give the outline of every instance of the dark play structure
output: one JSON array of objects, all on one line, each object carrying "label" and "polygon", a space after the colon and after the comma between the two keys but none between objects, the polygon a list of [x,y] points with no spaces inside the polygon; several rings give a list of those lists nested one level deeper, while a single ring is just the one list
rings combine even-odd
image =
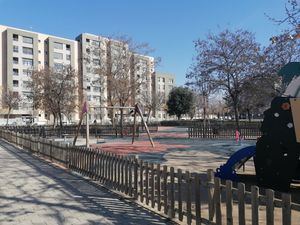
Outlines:
[{"label": "dark play structure", "polygon": [[223,179],[229,179],[235,181],[240,181],[236,171],[247,161],[253,157],[255,166],[257,183],[261,186],[278,190],[286,191],[290,189],[290,185],[293,181],[300,180],[300,129],[299,125],[300,117],[300,77],[296,77],[300,75],[300,63],[289,63],[278,72],[283,78],[283,82],[289,83],[285,94],[281,97],[276,97],[272,100],[270,108],[264,112],[264,119],[261,127],[262,135],[258,140],[255,146],[251,146],[241,149],[236,152],[228,159],[227,163],[218,168],[215,175]]}]

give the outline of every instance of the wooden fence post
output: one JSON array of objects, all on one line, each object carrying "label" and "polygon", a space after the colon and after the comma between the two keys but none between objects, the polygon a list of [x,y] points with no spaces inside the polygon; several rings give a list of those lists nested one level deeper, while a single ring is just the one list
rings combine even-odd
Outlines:
[{"label": "wooden fence post", "polygon": [[265,224],[270,225],[274,225],[274,191],[270,189],[266,189],[266,217],[267,223]]},{"label": "wooden fence post", "polygon": [[252,225],[259,225],[259,208],[258,210],[259,202],[259,188],[256,186],[251,186],[251,201],[252,217]]},{"label": "wooden fence post", "polygon": [[136,157],[134,160],[134,197],[137,201],[138,197],[138,161]]},{"label": "wooden fence post", "polygon": [[208,205],[209,221],[213,221],[215,209],[214,204],[214,198],[213,200],[214,193],[214,189],[212,185],[214,178],[214,174],[213,170],[209,169],[207,172],[207,179],[208,195]]},{"label": "wooden fence post", "polygon": [[125,194],[128,194],[129,187],[128,178],[129,161],[127,157],[125,159]]},{"label": "wooden fence post", "polygon": [[168,180],[167,167],[165,164],[163,167],[163,175],[162,173],[163,179],[163,189],[164,197],[163,195],[164,214],[167,215],[168,211],[168,191],[167,187],[168,183],[167,178]]},{"label": "wooden fence post", "polygon": [[191,204],[191,179],[189,171],[186,171],[185,175],[186,191],[186,207],[187,211],[186,214],[187,220],[187,224],[190,225],[192,222]]},{"label": "wooden fence post", "polygon": [[287,225],[291,225],[291,194],[286,193],[282,193],[282,224]]},{"label": "wooden fence post", "polygon": [[149,169],[148,162],[145,162],[145,197],[146,203],[148,206],[149,202]]},{"label": "wooden fence post", "polygon": [[144,181],[143,176],[144,178],[143,173],[143,161],[141,160],[139,164],[140,170],[140,200],[143,204],[144,198],[144,187],[143,183]]},{"label": "wooden fence post", "polygon": [[174,212],[175,205],[175,201],[174,197],[175,191],[174,185],[175,181],[174,176],[174,167],[171,167],[170,170],[170,185],[169,194],[170,206],[168,210],[168,215],[170,218],[174,218],[175,216],[175,210]]},{"label": "wooden fence post", "polygon": [[227,225],[233,225],[233,218],[232,211],[233,207],[232,190],[232,181],[228,180],[226,180],[226,217]]},{"label": "wooden fence post", "polygon": [[150,193],[151,201],[151,207],[154,208],[155,206],[155,174],[154,165],[152,162],[150,165],[151,174],[150,185],[151,189]]},{"label": "wooden fence post", "polygon": [[222,225],[222,221],[221,206],[221,188],[220,186],[221,182],[220,178],[216,177],[214,179],[214,196],[215,202],[216,218],[216,224],[218,225]]},{"label": "wooden fence post", "polygon": [[157,191],[157,207],[158,211],[161,211],[161,175],[160,164],[157,164],[157,169],[156,167],[157,173],[157,183],[156,187]]},{"label": "wooden fence post", "polygon": [[200,225],[201,223],[201,197],[200,193],[201,195],[200,184],[200,174],[196,173],[198,174],[195,174],[194,181],[195,200],[196,219],[196,225]]},{"label": "wooden fence post", "polygon": [[178,201],[178,216],[180,221],[184,220],[183,219],[182,204],[182,170],[180,169],[177,170],[178,188],[177,187],[178,191],[178,197],[177,195]]},{"label": "wooden fence post", "polygon": [[239,217],[238,215],[239,221],[239,225],[245,225],[245,185],[242,183],[238,183],[238,211]]}]

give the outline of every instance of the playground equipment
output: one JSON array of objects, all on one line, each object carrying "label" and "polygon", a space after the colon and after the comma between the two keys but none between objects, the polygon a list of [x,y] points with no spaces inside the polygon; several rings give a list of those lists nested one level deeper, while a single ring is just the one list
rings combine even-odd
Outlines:
[{"label": "playground equipment", "polygon": [[271,107],[264,112],[264,119],[261,127],[262,135],[258,140],[255,146],[251,146],[239,150],[230,157],[226,164],[217,169],[216,176],[225,179],[230,179],[234,181],[238,181],[238,175],[235,173],[238,168],[252,157],[254,157],[255,170],[258,184],[262,186],[279,190],[289,190],[291,183],[295,180],[300,180],[300,93],[300,63],[293,62],[286,65],[279,71],[279,75],[283,77],[283,82],[289,83],[283,96],[274,98],[271,103]]}]

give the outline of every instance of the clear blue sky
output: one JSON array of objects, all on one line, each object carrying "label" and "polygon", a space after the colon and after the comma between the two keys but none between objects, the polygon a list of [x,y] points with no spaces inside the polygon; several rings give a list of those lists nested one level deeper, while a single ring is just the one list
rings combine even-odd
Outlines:
[{"label": "clear blue sky", "polygon": [[138,42],[148,42],[156,50],[153,56],[159,56],[163,59],[161,66],[157,68],[157,71],[174,73],[176,77],[178,86],[184,84],[186,71],[191,63],[194,52],[193,41],[199,38],[204,38],[208,32],[218,32],[226,28],[240,28],[247,29],[255,33],[258,41],[264,45],[268,43],[270,36],[277,34],[284,28],[279,27],[266,18],[264,13],[277,18],[283,17],[285,0],[165,0],[96,0],[25,0],[0,0],[0,24],[73,39],[79,34],[85,32],[107,36],[127,34]]}]

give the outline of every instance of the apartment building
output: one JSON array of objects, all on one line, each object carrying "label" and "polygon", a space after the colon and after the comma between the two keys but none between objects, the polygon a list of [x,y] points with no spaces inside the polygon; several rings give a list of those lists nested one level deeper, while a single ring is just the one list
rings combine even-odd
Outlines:
[{"label": "apartment building", "polygon": [[[45,123],[51,121],[50,113],[44,112],[40,110],[33,109],[33,105],[28,98],[30,94],[29,80],[32,70],[48,67],[59,69],[68,64],[78,71],[78,81],[79,87],[77,97],[78,105],[87,100],[89,104],[89,118],[90,122],[108,120],[109,110],[107,110],[108,102],[111,97],[109,94],[110,86],[107,81],[107,74],[104,74],[107,69],[116,69],[114,63],[118,51],[129,52],[131,66],[129,79],[133,81],[142,80],[146,80],[142,85],[142,90],[152,96],[152,86],[151,77],[154,72],[154,61],[153,57],[139,55],[130,53],[128,45],[120,44],[122,42],[91,34],[85,33],[80,34],[75,40],[67,39],[45,34],[0,25],[0,76],[1,92],[5,93],[10,90],[27,100],[22,101],[18,108],[13,109],[11,117],[13,118],[34,119],[34,122],[41,121]],[[132,92],[130,99],[131,104],[141,101],[141,94],[138,90]],[[7,113],[6,109],[0,108],[0,124]],[[74,122],[78,121],[79,116],[77,111],[70,119]],[[113,68],[106,68],[109,66]],[[135,79],[140,77],[142,79]]]},{"label": "apartment building", "polygon": [[80,92],[81,100],[87,100],[89,104],[89,120],[98,122],[107,120],[107,81],[106,77],[107,57],[107,47],[108,39],[106,38],[91,34],[83,33],[76,38],[79,44],[79,50],[78,52],[79,56],[78,60],[79,68],[79,88]]},{"label": "apartment building", "polygon": [[155,113],[155,117],[159,120],[165,120],[170,119],[170,118],[166,111],[166,105],[170,91],[175,87],[175,76],[169,73],[163,73],[157,72],[156,72],[154,77],[153,75],[153,93],[157,93],[155,94],[162,98],[163,103],[160,110],[157,110]]},{"label": "apartment building", "polygon": [[[21,118],[25,122],[47,122],[50,118],[50,114],[33,108],[33,104],[29,98],[30,93],[29,80],[33,69],[40,69],[46,66],[56,68],[60,68],[64,65],[70,65],[74,68],[78,67],[77,59],[78,57],[77,42],[75,41],[44,34],[19,29],[5,26],[0,26],[0,68],[1,74],[0,78],[1,86],[1,94],[10,91],[22,98],[22,103],[17,108],[13,109],[11,117],[14,118]],[[0,120],[4,118],[6,110],[2,108],[1,111]],[[75,113],[72,118],[75,119],[78,117]]]},{"label": "apartment building", "polygon": [[132,105],[133,105],[138,102],[141,107],[142,107],[149,102],[151,102],[152,98],[152,88],[153,90],[152,83],[152,77],[154,74],[155,69],[154,66],[154,58],[152,57],[142,55],[134,54],[133,59],[133,67],[134,65],[133,73],[132,75],[134,80],[138,83],[136,87],[138,90],[132,92],[136,95],[134,95],[132,101]]}]

